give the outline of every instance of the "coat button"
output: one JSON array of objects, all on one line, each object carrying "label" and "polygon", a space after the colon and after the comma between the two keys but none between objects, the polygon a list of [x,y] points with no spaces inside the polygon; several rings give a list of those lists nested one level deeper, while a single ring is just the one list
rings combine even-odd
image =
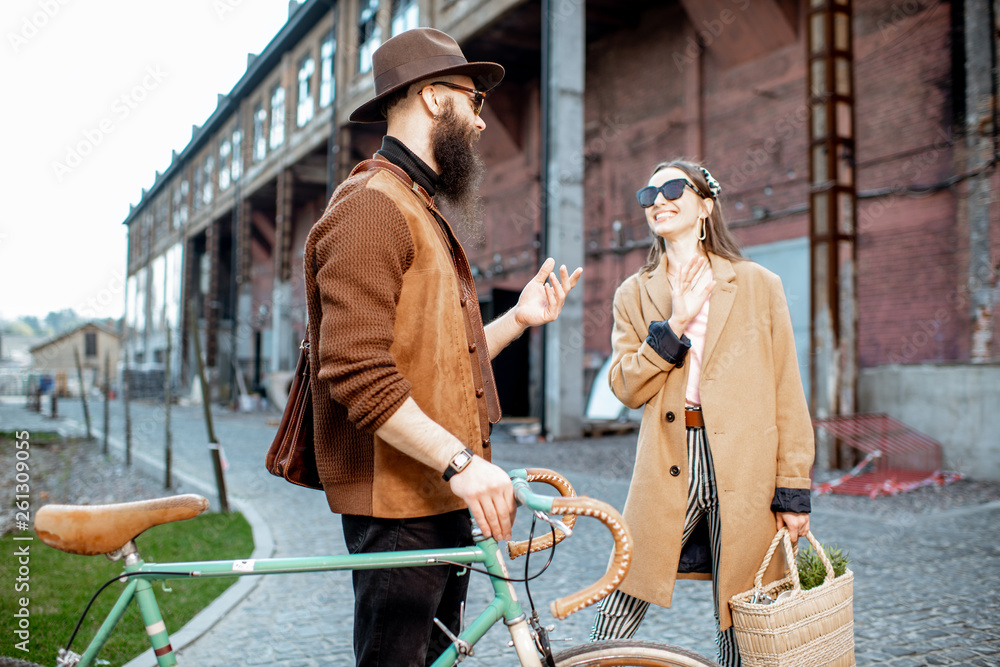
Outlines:
[{"label": "coat button", "polygon": [[667,422],[671,423],[675,421],[675,414],[671,411],[670,411],[666,413],[665,417]]},{"label": "coat button", "polygon": [[485,395],[483,394],[485,393],[483,388],[478,388],[475,393],[477,398],[481,398]]},{"label": "coat button", "polygon": [[669,471],[671,475],[677,477],[680,473],[680,468],[675,465],[671,467]]},{"label": "coat button", "polygon": [[463,307],[465,307],[467,303],[467,297],[462,297],[460,300],[460,305]]},{"label": "coat button", "polygon": [[485,449],[489,448],[491,443],[489,438],[487,438],[482,441],[482,447]]},{"label": "coat button", "polygon": [[474,353],[476,350],[477,349],[476,344],[472,343],[474,344],[470,344],[468,348],[470,353]]}]

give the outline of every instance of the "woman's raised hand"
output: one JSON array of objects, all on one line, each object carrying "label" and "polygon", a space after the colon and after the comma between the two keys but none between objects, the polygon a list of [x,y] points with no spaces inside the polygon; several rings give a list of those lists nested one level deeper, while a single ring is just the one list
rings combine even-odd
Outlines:
[{"label": "woman's raised hand", "polygon": [[[700,311],[717,281],[707,279],[707,271],[710,266],[708,260],[700,256],[696,256],[681,268],[676,279],[671,281],[671,289],[672,311],[670,318],[671,327],[678,336],[682,334],[687,325]],[[676,327],[681,327],[679,332]]]}]

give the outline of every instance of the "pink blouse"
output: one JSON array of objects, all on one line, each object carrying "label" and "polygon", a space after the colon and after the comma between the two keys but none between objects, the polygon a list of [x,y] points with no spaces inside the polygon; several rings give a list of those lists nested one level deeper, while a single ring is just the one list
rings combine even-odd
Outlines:
[{"label": "pink blouse", "polygon": [[[700,383],[702,360],[707,330],[710,296],[709,295],[699,312],[688,324],[684,332],[692,344],[685,359],[689,366],[685,397],[687,406],[700,406]],[[708,280],[712,279],[710,270]]]}]

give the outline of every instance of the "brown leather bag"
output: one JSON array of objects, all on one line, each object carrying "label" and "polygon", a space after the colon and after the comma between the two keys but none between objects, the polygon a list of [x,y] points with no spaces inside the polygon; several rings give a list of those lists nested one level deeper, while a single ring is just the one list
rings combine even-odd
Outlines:
[{"label": "brown leather bag", "polygon": [[265,465],[269,472],[294,484],[315,489],[322,489],[315,458],[313,431],[313,417],[310,382],[309,345],[308,340],[303,340],[300,346],[300,355],[281,421],[274,439],[267,453]]}]

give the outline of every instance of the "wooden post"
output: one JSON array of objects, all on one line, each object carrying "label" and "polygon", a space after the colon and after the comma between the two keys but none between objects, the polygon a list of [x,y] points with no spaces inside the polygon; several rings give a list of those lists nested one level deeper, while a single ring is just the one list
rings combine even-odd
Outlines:
[{"label": "wooden post", "polygon": [[224,513],[228,513],[229,509],[221,453],[214,431],[210,407],[210,389],[205,377],[204,363],[202,359],[196,313],[192,303],[189,311],[190,329],[201,390],[206,426],[215,470],[220,506],[220,510]]},{"label": "wooden post", "polygon": [[164,391],[165,399],[165,475],[164,486],[168,489],[172,488],[172,442],[171,409],[172,398],[171,387],[171,372],[172,338],[169,322],[166,329],[167,345],[166,349],[165,366]]},{"label": "wooden post", "polygon": [[110,356],[107,352],[105,356],[104,381],[103,389],[104,397],[103,426],[103,453],[106,458],[109,454],[109,430],[110,426],[109,413],[109,407],[111,386],[110,373]]},{"label": "wooden post", "polygon": [[86,395],[86,386],[85,386],[81,362],[78,348],[74,348],[74,357],[80,386],[81,396],[85,420],[86,426],[86,436],[88,441],[92,439],[91,423]]},{"label": "wooden post", "polygon": [[122,395],[124,411],[125,431],[125,460],[127,466],[131,466],[132,450],[132,429],[130,407],[130,375],[129,352],[127,346],[125,350],[123,373]]}]

